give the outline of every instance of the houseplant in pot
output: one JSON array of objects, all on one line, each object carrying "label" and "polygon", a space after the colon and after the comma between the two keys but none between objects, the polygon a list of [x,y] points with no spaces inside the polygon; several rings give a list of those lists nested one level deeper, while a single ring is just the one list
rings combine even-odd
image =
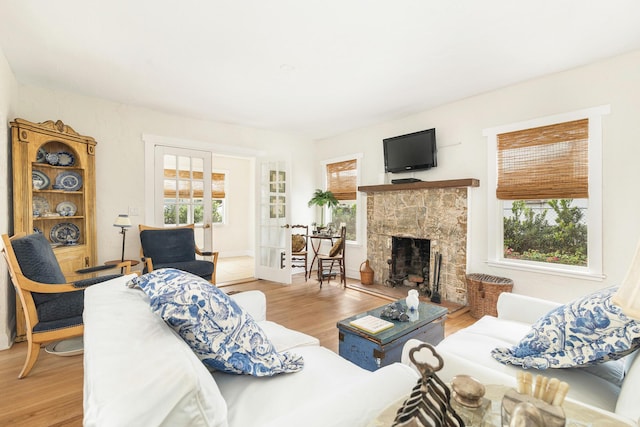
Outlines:
[{"label": "houseplant in pot", "polygon": [[330,208],[335,207],[339,204],[339,201],[331,191],[324,191],[320,189],[316,189],[311,199],[309,200],[308,205],[309,207],[316,206],[320,207],[320,222],[318,226],[319,233],[325,226],[324,219],[324,207],[326,206]]}]

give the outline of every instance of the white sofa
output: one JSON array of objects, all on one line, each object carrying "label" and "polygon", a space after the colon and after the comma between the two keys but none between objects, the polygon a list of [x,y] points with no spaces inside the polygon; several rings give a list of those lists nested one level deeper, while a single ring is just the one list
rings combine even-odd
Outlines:
[{"label": "white sofa", "polygon": [[[484,316],[472,325],[448,336],[435,347],[437,352],[442,356],[444,365],[442,370],[437,373],[443,381],[448,382],[456,375],[461,374],[471,375],[485,384],[499,384],[515,386],[518,367],[502,364],[491,358],[491,350],[497,347],[511,347],[518,343],[527,333],[534,322],[560,304],[526,296],[509,293],[501,293],[497,305],[498,317]],[[637,351],[620,361],[606,363],[595,367],[583,368],[553,369],[532,372],[566,381],[570,386],[568,398],[618,415],[624,420],[630,420],[635,423],[640,419],[640,402],[637,391],[640,387],[640,357],[636,357]],[[402,362],[412,365],[409,359],[409,351],[421,342],[412,339],[403,346]]]},{"label": "white sofa", "polygon": [[373,372],[366,371],[320,345],[317,339],[266,320],[266,301],[263,292],[249,291],[236,294],[231,297],[252,315],[279,351],[288,350],[304,357],[305,366],[301,372],[259,378],[248,376],[209,372],[183,340],[156,315],[151,312],[147,296],[141,290],[128,288],[125,283],[133,276],[125,276],[89,288],[85,291],[84,416],[84,426],[228,426],[232,427],[271,426],[365,426],[386,407],[409,393],[419,377],[409,366],[397,363]]}]

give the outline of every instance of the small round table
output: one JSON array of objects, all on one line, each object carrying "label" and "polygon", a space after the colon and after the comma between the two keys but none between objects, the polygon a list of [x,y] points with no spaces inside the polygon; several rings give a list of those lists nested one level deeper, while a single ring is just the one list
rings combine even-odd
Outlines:
[{"label": "small round table", "polygon": [[110,260],[105,262],[104,265],[115,265],[125,261],[129,261],[130,262],[132,267],[137,265],[141,262],[137,260],[136,260],[125,259],[124,261],[118,260]]},{"label": "small round table", "polygon": [[[118,260],[110,260],[105,262],[104,264],[105,266],[116,265],[122,262],[129,261],[131,265],[131,267],[133,267],[139,264],[141,262],[137,260],[125,259],[124,261]],[[121,274],[124,274],[124,268],[125,267],[121,268]]]}]

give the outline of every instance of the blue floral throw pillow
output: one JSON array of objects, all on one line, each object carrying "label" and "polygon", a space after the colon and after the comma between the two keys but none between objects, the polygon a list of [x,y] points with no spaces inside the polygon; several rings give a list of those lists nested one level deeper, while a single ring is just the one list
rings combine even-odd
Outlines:
[{"label": "blue floral throw pillow", "polygon": [[257,376],[271,376],[276,374],[296,372],[302,369],[304,365],[303,358],[287,352],[277,353],[263,331],[250,316],[222,291],[202,278],[176,269],[159,269],[131,280],[128,286],[141,288],[149,297],[152,311],[156,313],[182,337],[207,367],[224,372]]},{"label": "blue floral throw pillow", "polygon": [[531,331],[513,348],[496,348],[491,353],[494,358],[502,363],[537,369],[578,367],[593,365],[620,358],[632,352],[640,346],[640,323],[628,317],[610,300],[617,288],[607,288],[581,298],[571,303],[556,308],[538,320],[532,327]]}]

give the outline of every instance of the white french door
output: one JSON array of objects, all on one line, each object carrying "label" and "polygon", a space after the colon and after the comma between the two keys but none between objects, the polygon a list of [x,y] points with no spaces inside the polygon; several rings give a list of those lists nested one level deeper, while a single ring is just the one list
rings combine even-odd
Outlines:
[{"label": "white french door", "polygon": [[167,227],[194,224],[196,243],[202,249],[208,251],[212,250],[212,229],[211,225],[212,211],[212,193],[211,189],[212,171],[212,157],[211,152],[156,145],[154,155],[154,225]]},{"label": "white french door", "polygon": [[287,161],[262,160],[257,162],[257,220],[255,270],[256,277],[287,284],[291,283],[290,253],[291,249],[291,231],[289,223],[290,214],[289,199],[289,179],[290,175]]}]

